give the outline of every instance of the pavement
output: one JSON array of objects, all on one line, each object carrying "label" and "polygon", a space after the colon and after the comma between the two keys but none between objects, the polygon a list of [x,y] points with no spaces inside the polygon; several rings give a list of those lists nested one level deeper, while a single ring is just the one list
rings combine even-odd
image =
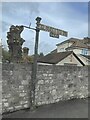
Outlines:
[{"label": "pavement", "polygon": [[3,114],[3,118],[88,118],[88,100],[90,99],[72,99],[74,100],[62,101],[61,101],[57,103],[47,105],[43,105],[37,108],[33,111],[28,110],[30,109],[26,110],[22,110],[15,112],[7,114]]}]

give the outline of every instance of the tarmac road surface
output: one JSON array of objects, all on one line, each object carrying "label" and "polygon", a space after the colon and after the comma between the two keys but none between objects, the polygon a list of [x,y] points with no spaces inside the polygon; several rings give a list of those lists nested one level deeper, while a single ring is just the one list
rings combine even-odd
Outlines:
[{"label": "tarmac road surface", "polygon": [[90,99],[72,99],[74,100],[62,101],[61,101],[57,103],[46,105],[41,106],[34,110],[35,111],[26,110],[22,110],[8,114],[4,114],[3,117],[4,118],[88,118],[88,100]]}]

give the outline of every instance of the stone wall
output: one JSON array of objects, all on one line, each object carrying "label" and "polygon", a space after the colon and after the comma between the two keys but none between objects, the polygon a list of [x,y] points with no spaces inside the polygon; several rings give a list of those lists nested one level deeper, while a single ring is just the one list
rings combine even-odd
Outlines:
[{"label": "stone wall", "polygon": [[[0,62],[0,115],[2,112],[2,64]],[[1,114],[0,116],[1,118]]]},{"label": "stone wall", "polygon": [[57,102],[61,100],[66,100],[76,98],[86,98],[88,95],[88,67],[66,66],[39,66],[38,69],[38,73],[37,77],[38,81],[36,85],[36,97],[35,95],[36,101],[36,105],[48,104]]},{"label": "stone wall", "polygon": [[[84,98],[88,96],[88,69],[87,67],[67,66],[51,66],[39,65],[38,68],[37,76],[37,80],[35,92],[35,102],[36,106],[53,103],[57,102],[61,100],[66,100],[74,98]],[[14,111],[22,109],[29,108],[30,106],[30,95],[31,87],[30,89],[31,78],[32,68],[31,64],[10,64],[4,63],[2,66],[2,107],[3,108],[2,111],[3,113],[8,112]]]},{"label": "stone wall", "polygon": [[30,107],[30,89],[31,73],[31,65],[29,64],[3,64],[2,67],[2,98],[3,96],[2,103],[2,112],[10,112],[26,108]]}]

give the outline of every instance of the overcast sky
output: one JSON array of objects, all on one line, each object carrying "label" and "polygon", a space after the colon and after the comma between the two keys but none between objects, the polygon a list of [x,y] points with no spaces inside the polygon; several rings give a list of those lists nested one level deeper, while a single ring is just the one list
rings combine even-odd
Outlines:
[{"label": "overcast sky", "polygon": [[[45,54],[49,53],[51,51],[56,48],[56,44],[57,44],[72,37],[79,38],[87,37],[88,35],[88,3],[82,2],[78,3],[80,2],[50,2],[46,3],[42,2],[25,2],[27,3],[19,2],[12,2],[4,3],[6,2],[2,3],[2,37],[3,43],[6,47],[7,46],[6,39],[7,39],[6,37],[7,33],[9,30],[10,25],[24,25],[28,26],[31,22],[31,27],[35,27],[36,26],[35,23],[36,23],[35,18],[39,15],[42,19],[41,23],[57,28],[67,31],[68,31],[68,37],[59,36],[61,37],[59,39],[50,37],[48,32],[40,31],[39,42],[39,52],[43,52]],[[24,30],[21,35],[25,40],[25,43],[22,45],[28,47],[30,50],[30,54],[33,54],[34,49],[35,37],[35,32],[31,30],[25,29]]]}]

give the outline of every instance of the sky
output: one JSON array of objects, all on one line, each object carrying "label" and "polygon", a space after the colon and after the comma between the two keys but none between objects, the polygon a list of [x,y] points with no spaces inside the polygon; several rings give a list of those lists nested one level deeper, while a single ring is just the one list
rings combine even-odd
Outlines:
[{"label": "sky", "polygon": [[[68,31],[68,37],[60,36],[59,35],[59,39],[57,38],[50,37],[48,32],[42,31],[40,31],[39,38],[39,47],[38,51],[39,53],[42,52],[45,54],[47,54],[53,50],[56,49],[56,44],[57,44],[68,39],[72,37],[76,38],[80,38],[80,39],[88,36],[88,2],[3,2],[2,5],[2,20],[1,19],[0,21],[2,21],[2,39],[3,44],[6,48],[7,44],[7,41],[6,43],[7,38],[6,37],[8,32],[11,25],[24,25],[29,26],[30,22],[31,23],[31,27],[35,28],[36,26],[36,20],[35,20],[38,16],[42,18],[41,23],[46,25],[50,26],[63,30]],[[25,44],[24,42],[23,47],[27,47],[31,50],[29,50],[29,54],[31,55],[34,53],[35,37],[35,31],[24,28],[24,30],[21,35],[22,38],[25,39]]]}]

